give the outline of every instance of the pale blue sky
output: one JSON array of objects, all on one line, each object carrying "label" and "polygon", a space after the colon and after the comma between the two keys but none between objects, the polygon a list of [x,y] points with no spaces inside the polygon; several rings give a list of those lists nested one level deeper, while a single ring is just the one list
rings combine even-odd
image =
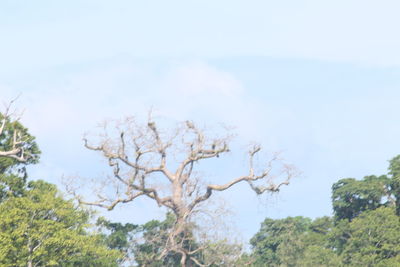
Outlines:
[{"label": "pale blue sky", "polygon": [[[103,119],[132,114],[144,115],[151,105],[163,115],[176,120],[192,118],[201,124],[223,122],[236,126],[240,142],[259,141],[270,151],[283,150],[285,158],[296,165],[304,174],[279,195],[261,202],[248,191],[238,196],[236,191],[226,196],[237,210],[235,220],[247,239],[257,231],[260,223],[266,216],[277,217],[300,215],[315,217],[331,214],[330,186],[340,178],[385,173],[388,159],[400,153],[400,126],[398,122],[400,91],[400,52],[399,18],[400,3],[395,1],[141,1],[3,1],[0,5],[0,100],[5,101],[22,92],[19,105],[26,109],[24,121],[37,137],[43,151],[42,164],[32,169],[32,176],[59,183],[61,175],[98,175],[101,163],[96,156],[82,149],[81,136]],[[133,212],[113,213],[112,218],[140,223],[162,214],[140,204],[130,208]],[[215,167],[210,166],[208,173],[218,172]]]}]

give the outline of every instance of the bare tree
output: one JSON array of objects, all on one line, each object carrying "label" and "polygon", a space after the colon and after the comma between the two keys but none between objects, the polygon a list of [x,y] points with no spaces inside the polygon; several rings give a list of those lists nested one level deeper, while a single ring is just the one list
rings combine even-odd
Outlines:
[{"label": "bare tree", "polygon": [[22,126],[19,122],[21,115],[16,112],[12,107],[17,98],[4,105],[4,112],[0,112],[0,158],[9,158],[14,160],[20,163],[31,163],[36,162],[40,153],[35,142],[33,137],[27,132],[27,129]]},{"label": "bare tree", "polygon": [[[114,172],[110,177],[115,183],[115,191],[110,196],[110,191],[98,191],[96,201],[84,200],[77,192],[69,187],[69,191],[77,197],[80,203],[104,208],[111,210],[119,204],[131,202],[142,196],[146,197],[156,202],[160,207],[164,207],[175,215],[175,221],[172,228],[168,232],[164,247],[158,258],[162,260],[169,252],[181,254],[180,266],[187,266],[188,261],[199,266],[208,266],[202,261],[194,256],[208,245],[192,247],[187,242],[194,238],[192,234],[194,215],[201,211],[201,207],[212,195],[216,191],[224,191],[239,183],[247,183],[256,194],[262,194],[266,192],[278,192],[283,185],[288,185],[294,173],[293,168],[289,165],[284,164],[276,157],[272,157],[260,171],[256,168],[255,159],[262,147],[255,145],[248,151],[248,169],[246,174],[235,178],[224,184],[207,183],[194,169],[199,163],[207,159],[217,158],[230,151],[229,146],[232,136],[228,134],[221,137],[210,138],[206,135],[206,131],[198,127],[192,122],[188,121],[181,123],[172,131],[165,131],[150,117],[145,123],[140,124],[133,118],[128,118],[123,121],[112,123],[108,122],[103,125],[104,129],[97,140],[90,142],[85,136],[84,141],[85,147],[91,150],[101,152]],[[272,171],[276,164],[281,168],[278,175],[272,175]]]}]

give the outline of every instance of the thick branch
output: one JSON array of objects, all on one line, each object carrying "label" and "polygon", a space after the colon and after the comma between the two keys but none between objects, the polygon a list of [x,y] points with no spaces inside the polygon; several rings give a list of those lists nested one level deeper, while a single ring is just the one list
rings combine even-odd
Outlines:
[{"label": "thick branch", "polygon": [[222,185],[218,185],[212,184],[207,186],[206,192],[202,195],[197,197],[189,206],[189,210],[193,210],[195,206],[211,197],[213,191],[224,191],[237,184],[243,182],[247,182],[254,191],[258,194],[262,194],[267,191],[268,192],[278,192],[282,185],[288,185],[291,178],[293,174],[291,168],[287,165],[284,166],[284,171],[286,174],[286,179],[282,182],[276,185],[270,182],[268,186],[257,186],[253,183],[256,181],[269,178],[269,175],[272,167],[272,163],[277,160],[276,155],[267,165],[266,170],[259,175],[255,175],[254,168],[254,156],[262,149],[258,146],[254,146],[254,148],[249,151],[249,175],[239,177],[230,181],[227,183]]},{"label": "thick branch", "polygon": [[[110,139],[106,131],[98,145],[92,145],[84,138],[84,144],[87,149],[101,152],[108,162],[113,171],[113,179],[118,183],[115,195],[111,199],[98,195],[97,201],[87,202],[78,198],[80,203],[106,208],[110,210],[119,204],[133,201],[140,196],[144,196],[153,200],[160,206],[165,207],[177,217],[164,239],[165,245],[158,258],[162,258],[172,251],[182,255],[181,262],[183,267],[187,259],[193,258],[192,262],[200,266],[207,266],[194,258],[196,253],[205,247],[185,247],[188,241],[193,238],[191,224],[196,213],[200,211],[198,204],[208,200],[214,191],[224,191],[240,183],[247,182],[258,195],[267,192],[277,192],[282,185],[287,185],[292,175],[290,168],[285,169],[286,179],[278,183],[272,183],[271,170],[275,158],[268,162],[264,170],[260,172],[255,170],[253,160],[261,149],[258,145],[249,151],[249,168],[247,174],[236,178],[224,184],[211,184],[201,187],[202,183],[201,178],[198,182],[194,166],[205,159],[216,158],[229,151],[228,141],[230,136],[211,139],[207,138],[202,130],[198,128],[190,121],[186,121],[183,127],[178,127],[176,135],[169,139],[165,137],[165,133],[159,130],[155,122],[149,118],[146,124],[138,125],[132,120],[126,120],[127,124],[116,123],[117,135],[115,139]],[[173,165],[174,169],[170,169],[170,160],[180,160]],[[263,181],[263,185],[257,185]]]},{"label": "thick branch", "polygon": [[[7,105],[3,114],[0,114],[2,118],[0,124],[0,136],[5,135],[5,138],[10,138],[12,137],[6,135],[13,132],[11,143],[11,148],[7,150],[1,151],[0,149],[0,157],[12,158],[22,163],[27,161],[30,156],[25,153],[24,146],[26,142],[20,131],[15,128],[15,124],[19,119],[18,115],[15,119],[14,112],[11,111],[12,104],[16,101],[18,97],[14,99]],[[8,126],[10,128],[8,131]],[[14,117],[14,120],[11,118]]]}]

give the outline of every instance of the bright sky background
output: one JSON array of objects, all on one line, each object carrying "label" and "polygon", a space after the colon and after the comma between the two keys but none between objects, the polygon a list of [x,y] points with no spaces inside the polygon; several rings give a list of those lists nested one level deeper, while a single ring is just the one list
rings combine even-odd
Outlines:
[{"label": "bright sky background", "polygon": [[[398,117],[400,109],[400,68],[399,1],[338,0],[334,1],[257,1],[211,0],[193,1],[84,1],[27,1],[9,0],[0,2],[0,101],[6,101],[22,93],[17,106],[26,109],[23,121],[37,138],[43,153],[41,164],[31,169],[31,177],[44,179],[59,184],[62,176],[78,175],[91,178],[99,174],[103,164],[100,157],[82,149],[82,133],[93,129],[99,121],[109,118],[120,118],[126,115],[145,116],[151,106],[162,116],[176,120],[193,119],[202,125],[223,122],[237,127],[238,141],[243,144],[258,140],[268,151],[283,151],[284,157],[302,171],[302,175],[278,195],[258,200],[245,186],[224,196],[236,211],[234,219],[245,240],[249,239],[259,228],[260,222],[266,217],[278,218],[299,215],[317,217],[331,214],[330,187],[337,179],[385,173],[388,160],[400,153],[400,126]],[[154,218],[162,218],[163,213],[144,201],[109,214],[111,219],[142,223]],[[209,175],[225,169],[229,175],[239,170],[222,160],[222,166],[209,167]]]}]

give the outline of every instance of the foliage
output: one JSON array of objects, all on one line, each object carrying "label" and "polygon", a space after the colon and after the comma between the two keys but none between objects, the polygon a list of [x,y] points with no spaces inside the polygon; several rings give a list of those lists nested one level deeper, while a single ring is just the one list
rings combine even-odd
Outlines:
[{"label": "foliage", "polygon": [[[97,223],[103,230],[103,237],[108,247],[113,249],[117,249],[122,252],[125,256],[121,263],[130,263],[136,266],[179,266],[181,263],[181,254],[171,252],[164,257],[160,257],[166,243],[165,241],[168,237],[170,231],[174,222],[174,215],[167,212],[165,220],[161,221],[157,220],[152,220],[142,225],[112,223],[101,217]],[[204,246],[205,247],[197,252],[196,257],[202,262],[207,262],[209,266],[215,267],[220,266],[241,266],[238,262],[238,256],[241,252],[241,246],[227,242],[227,240],[219,240],[211,242],[202,243],[192,235],[191,239],[187,238],[180,239],[184,243],[184,247],[189,247],[194,250]],[[199,266],[197,263],[189,258],[186,263],[189,266]]]},{"label": "foliage", "polygon": [[[348,264],[350,266],[375,266],[383,260],[387,260],[396,257],[400,255],[400,222],[399,218],[395,213],[393,207],[382,207],[376,210],[366,211],[352,221],[349,225],[349,231],[350,237],[347,241],[343,254],[344,263]],[[400,261],[398,261],[398,266],[400,266]]]},{"label": "foliage", "polygon": [[386,186],[388,180],[386,176],[368,176],[361,180],[356,180],[352,178],[341,179],[332,186],[332,203],[336,221],[342,220],[343,219],[352,220],[364,211],[376,209],[383,205],[382,200],[387,193]]},{"label": "foliage", "polygon": [[339,256],[331,249],[324,247],[316,245],[309,244],[304,250],[304,252],[302,256],[299,260],[296,266],[303,267],[315,266],[322,267],[338,267],[342,266],[341,260]]},{"label": "foliage", "polygon": [[[172,229],[175,221],[175,216],[171,213],[167,213],[166,218],[164,221],[153,220],[143,225],[141,225],[137,232],[140,237],[141,241],[137,241],[134,246],[133,251],[135,256],[135,260],[138,264],[138,266],[149,266],[153,267],[164,266],[180,266],[181,255],[177,252],[171,251],[164,257],[160,258],[161,253],[165,250],[169,233]],[[192,235],[192,238],[182,238],[177,242],[183,242],[182,247],[194,250],[198,247]],[[188,257],[186,264],[191,267],[194,263]],[[186,230],[185,235],[191,235],[193,234]]]},{"label": "foliage", "polygon": [[399,155],[390,160],[389,173],[391,177],[389,184],[390,193],[392,194],[394,199],[395,199],[396,213],[399,217],[400,215],[400,155]]},{"label": "foliage", "polygon": [[238,244],[233,243],[225,239],[221,240],[209,241],[205,244],[205,249],[203,249],[199,255],[203,262],[209,263],[209,266],[214,267],[224,266],[228,267],[235,266],[243,266],[244,263],[240,262],[240,257],[242,253],[242,246]]},{"label": "foliage", "polygon": [[260,231],[250,240],[253,247],[253,262],[250,266],[278,266],[282,267],[295,266],[310,266],[333,267],[342,266],[346,267],[369,266],[391,267],[400,266],[400,219],[399,215],[400,205],[400,155],[390,161],[389,171],[388,175],[376,176],[367,176],[360,180],[351,178],[341,179],[332,186],[332,201],[334,214],[333,218],[325,217],[312,220],[302,217],[291,217],[275,220],[267,218],[262,224]]},{"label": "foliage", "polygon": [[[159,267],[164,266],[241,266],[304,267],[308,266],[331,267],[347,267],[366,266],[391,267],[400,266],[400,155],[391,159],[388,174],[379,176],[371,175],[359,180],[352,178],[341,179],[332,186],[333,217],[325,217],[312,219],[299,216],[280,219],[265,218],[259,231],[251,240],[252,252],[241,256],[241,247],[223,240],[201,240],[196,230],[198,226],[192,222],[191,215],[199,211],[198,205],[208,199],[214,191],[223,191],[239,182],[248,182],[253,190],[257,193],[278,191],[281,185],[287,184],[291,174],[281,184],[255,185],[256,181],[267,177],[268,171],[255,176],[252,163],[253,157],[259,150],[259,146],[250,151],[250,175],[237,178],[224,185],[208,185],[204,188],[200,188],[197,180],[191,181],[192,168],[196,162],[228,152],[227,139],[204,140],[203,132],[187,121],[182,136],[189,134],[186,150],[178,145],[179,156],[186,156],[177,171],[171,172],[167,169],[166,157],[176,136],[164,143],[161,133],[150,120],[139,135],[129,132],[134,141],[135,163],[125,154],[127,129],[120,132],[118,144],[114,148],[107,140],[98,147],[85,145],[90,149],[103,151],[116,178],[128,186],[125,199],[118,195],[106,205],[105,198],[91,204],[112,209],[117,204],[131,201],[140,196],[147,196],[169,210],[164,221],[153,220],[143,225],[126,224],[110,222],[103,218],[98,219],[97,226],[103,230],[103,234],[94,233],[89,223],[90,214],[62,197],[54,185],[41,181],[27,182],[26,165],[38,163],[40,151],[34,138],[22,124],[7,113],[0,114],[0,266],[64,266],[68,267],[77,266],[125,266],[129,263],[139,266]],[[145,183],[146,175],[153,173],[165,174],[176,193],[169,196]],[[149,158],[141,158],[146,153],[153,153],[161,159],[160,165],[145,165]],[[143,148],[136,141],[145,142]]]},{"label": "foliage", "polygon": [[[0,152],[11,151],[17,147],[21,150],[16,150],[17,155],[19,153],[18,157],[0,156],[0,202],[9,196],[20,196],[23,194],[26,184],[27,175],[26,170],[26,165],[30,164],[34,164],[38,162],[40,154],[41,153],[36,143],[35,139],[21,123],[16,120],[11,120],[10,117],[6,116],[0,112],[0,127],[3,126],[2,130],[0,130]],[[20,141],[15,145],[17,138],[16,135]]]},{"label": "foliage", "polygon": [[97,220],[97,226],[102,230],[108,232],[102,234],[105,243],[110,249],[114,249],[120,251],[124,256],[120,261],[120,263],[126,262],[130,262],[132,257],[131,253],[132,248],[132,244],[134,241],[135,235],[137,232],[138,225],[127,223],[126,224],[111,222],[102,217]]},{"label": "foliage", "polygon": [[[18,158],[12,157],[0,157],[0,173],[6,172],[10,167],[14,167],[23,165],[34,164],[38,162],[40,154],[41,153],[35,140],[34,136],[30,135],[27,128],[26,128],[17,120],[12,120],[9,116],[5,116],[5,114],[0,113],[0,122],[4,121],[4,127],[0,133],[0,151],[9,151],[17,147],[23,152],[23,160],[18,160]],[[18,136],[19,143],[16,145],[16,136]]]},{"label": "foliage", "polygon": [[253,247],[254,253],[256,260],[255,262],[256,266],[263,264],[270,266],[278,266],[282,265],[289,266],[294,266],[298,259],[297,257],[302,254],[303,246],[304,248],[303,241],[301,237],[310,227],[311,221],[310,219],[298,216],[300,217],[291,217],[276,220],[268,218],[262,223],[260,231],[252,238],[250,242]]},{"label": "foliage", "polygon": [[26,165],[38,163],[40,152],[34,137],[30,135],[27,128],[20,124],[17,118],[13,118],[8,106],[5,113],[0,113],[0,246],[0,266],[68,266],[117,266],[117,260],[122,256],[118,251],[107,248],[100,235],[89,232],[89,213],[74,206],[72,202],[63,199],[54,185],[41,181],[27,182]]},{"label": "foliage", "polygon": [[16,174],[12,174],[0,173],[0,202],[4,201],[7,198],[12,196],[17,197],[17,196],[21,196],[25,193],[27,179],[26,175],[22,176],[20,176]]},{"label": "foliage", "polygon": [[250,241],[253,247],[253,255],[255,258],[252,266],[336,266],[338,260],[334,253],[329,247],[329,241],[327,235],[331,230],[333,226],[333,221],[328,217],[317,218],[313,222],[310,218],[300,217],[290,217],[283,219],[265,219],[261,226],[260,230]]},{"label": "foliage", "polygon": [[59,194],[55,186],[42,181],[30,182],[24,196],[16,197],[10,197],[0,204],[0,259],[0,266],[25,266],[30,263],[28,266],[117,266],[116,261],[120,256],[119,252],[107,249],[99,235],[89,234],[88,229],[88,213],[75,207],[72,202],[64,200]]}]

